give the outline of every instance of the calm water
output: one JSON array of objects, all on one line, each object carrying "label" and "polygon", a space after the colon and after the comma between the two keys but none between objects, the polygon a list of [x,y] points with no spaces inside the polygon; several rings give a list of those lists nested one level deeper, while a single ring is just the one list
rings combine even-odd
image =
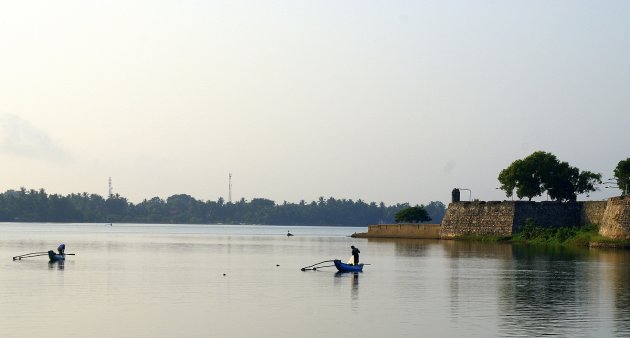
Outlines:
[{"label": "calm water", "polygon": [[[597,337],[630,336],[630,254],[625,251],[541,249],[503,245],[446,241],[351,239],[348,235],[366,228],[310,227],[151,225],[51,224],[6,224],[0,224],[0,337],[343,337],[453,337],[538,336],[547,335]],[[361,248],[361,261],[371,264],[361,274],[336,274],[334,268],[302,272],[301,267],[332,258],[349,259],[351,244]],[[13,261],[11,256],[56,248],[62,240],[67,246],[67,253],[77,253],[62,264],[49,264],[46,256]],[[295,237],[284,236],[289,228]]]}]

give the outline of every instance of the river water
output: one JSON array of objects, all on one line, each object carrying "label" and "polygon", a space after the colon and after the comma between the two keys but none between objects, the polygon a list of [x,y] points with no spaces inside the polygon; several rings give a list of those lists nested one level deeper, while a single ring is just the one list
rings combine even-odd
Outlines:
[{"label": "river water", "polygon": [[[630,253],[621,250],[544,248],[454,241],[353,239],[347,236],[366,228],[199,225],[60,224],[2,223],[0,229],[0,337],[343,337],[501,337],[557,335],[564,337],[630,337]],[[348,260],[351,244],[361,249],[361,262],[370,263],[358,274],[337,274],[334,267],[302,272],[300,267],[335,258]],[[66,243],[66,252],[76,254],[63,263],[49,263],[45,256],[12,261],[14,255],[55,249],[60,242]],[[289,229],[295,236],[287,238]]]}]

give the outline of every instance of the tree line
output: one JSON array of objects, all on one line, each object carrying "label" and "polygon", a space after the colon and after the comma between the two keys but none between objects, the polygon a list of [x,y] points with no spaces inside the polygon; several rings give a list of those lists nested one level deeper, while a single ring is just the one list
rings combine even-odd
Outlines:
[{"label": "tree line", "polygon": [[[243,199],[236,202],[227,202],[222,198],[212,201],[202,201],[185,194],[177,194],[164,199],[157,197],[146,199],[136,204],[117,194],[105,198],[96,194],[80,193],[65,195],[49,194],[43,189],[35,190],[22,188],[18,190],[8,190],[0,195],[0,221],[37,222],[72,222],[103,223],[118,222],[141,223],[198,224],[242,224],[364,226],[371,224],[394,223],[396,212],[411,206],[407,203],[387,206],[383,203],[368,203],[361,200],[326,198],[320,197],[317,201],[293,203],[285,202],[278,204],[271,200],[263,198],[255,198],[250,201]],[[433,201],[426,205],[421,205],[434,223],[440,223],[447,207],[441,202]]]}]

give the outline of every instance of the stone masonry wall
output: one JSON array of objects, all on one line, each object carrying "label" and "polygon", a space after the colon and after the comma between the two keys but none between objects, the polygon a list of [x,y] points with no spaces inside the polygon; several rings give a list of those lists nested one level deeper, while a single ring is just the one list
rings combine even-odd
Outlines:
[{"label": "stone masonry wall", "polygon": [[450,239],[462,235],[509,236],[520,231],[526,223],[527,219],[532,219],[535,224],[545,227],[577,227],[587,224],[607,224],[599,230],[602,235],[615,238],[626,236],[630,240],[630,198],[614,198],[607,201],[595,201],[566,203],[554,202],[537,202],[515,201],[491,202],[458,202],[449,204],[445,214],[440,232],[440,239]]},{"label": "stone masonry wall", "polygon": [[604,236],[617,239],[630,240],[630,195],[618,197],[609,199],[600,226],[599,233]]},{"label": "stone masonry wall", "polygon": [[565,203],[559,202],[535,202],[515,201],[515,211],[512,230],[512,233],[520,232],[526,223],[527,219],[531,219],[538,226],[553,228],[564,227],[579,227],[582,207],[580,202]]},{"label": "stone masonry wall", "polygon": [[520,231],[526,223],[527,219],[532,219],[536,225],[547,227],[563,227],[580,226],[590,224],[598,224],[600,234],[607,237],[630,240],[630,196],[610,198],[608,201],[592,201],[567,203],[553,202],[498,201],[486,202],[458,202],[450,203],[443,219],[441,225],[429,224],[398,224],[376,225],[370,226],[364,237],[421,238],[434,238],[449,239],[464,235],[501,236],[510,236]]},{"label": "stone masonry wall", "polygon": [[597,224],[601,224],[608,201],[586,201],[582,203],[582,209],[580,223],[582,225]]},{"label": "stone masonry wall", "polygon": [[443,219],[440,234],[440,238],[445,239],[451,239],[457,236],[470,234],[479,235],[510,236],[512,233],[512,228],[515,211],[515,202],[507,202],[460,202],[450,203]]},{"label": "stone masonry wall", "polygon": [[440,239],[440,224],[424,224],[403,223],[399,224],[388,224],[370,225],[367,232],[356,237],[363,237],[368,238],[372,237],[379,238],[404,238],[427,239]]}]

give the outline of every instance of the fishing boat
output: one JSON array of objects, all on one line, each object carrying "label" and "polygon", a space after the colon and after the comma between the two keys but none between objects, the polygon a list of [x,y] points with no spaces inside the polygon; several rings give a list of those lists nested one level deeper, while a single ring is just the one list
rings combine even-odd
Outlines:
[{"label": "fishing boat", "polygon": [[49,249],[48,254],[49,258],[51,262],[61,261],[65,261],[65,255],[57,254],[54,251],[50,250]]},{"label": "fishing boat", "polygon": [[353,265],[344,263],[337,259],[333,261],[335,266],[339,272],[362,272],[362,271],[364,264]]}]

